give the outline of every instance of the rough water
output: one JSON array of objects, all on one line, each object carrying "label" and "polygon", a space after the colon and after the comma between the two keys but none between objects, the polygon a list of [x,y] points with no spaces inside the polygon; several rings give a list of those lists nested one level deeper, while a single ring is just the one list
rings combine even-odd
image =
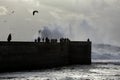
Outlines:
[{"label": "rough water", "polygon": [[120,80],[120,47],[116,46],[106,45],[100,44],[102,45],[93,45],[92,54],[92,64],[90,65],[76,65],[63,67],[50,69],[44,70],[38,70],[19,72],[2,73],[0,73],[0,80]]},{"label": "rough water", "polygon": [[120,80],[120,65],[113,64],[109,63],[110,64],[94,63],[96,64],[88,65],[76,65],[67,67],[57,68],[45,70],[37,71],[33,71],[19,72],[5,73],[1,73],[0,76],[0,80]]}]

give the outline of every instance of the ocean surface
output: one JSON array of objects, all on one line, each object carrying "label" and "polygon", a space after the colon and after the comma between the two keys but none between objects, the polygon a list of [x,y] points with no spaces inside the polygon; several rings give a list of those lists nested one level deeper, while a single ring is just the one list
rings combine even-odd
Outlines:
[{"label": "ocean surface", "polygon": [[91,65],[75,65],[66,67],[56,68],[44,70],[40,70],[34,71],[36,70],[31,71],[17,72],[5,73],[1,73],[0,76],[0,80],[120,80],[120,65],[115,63],[116,64],[112,63],[107,63],[104,61],[103,63],[99,62],[101,63],[97,62],[99,63],[96,62]]},{"label": "ocean surface", "polygon": [[92,48],[92,64],[90,65],[78,65],[66,66],[58,68],[49,69],[45,70],[38,70],[28,71],[18,72],[14,72],[0,73],[0,80],[120,80],[120,47],[118,46],[107,45],[103,44],[98,44],[100,45],[96,44],[98,45],[93,45]]}]

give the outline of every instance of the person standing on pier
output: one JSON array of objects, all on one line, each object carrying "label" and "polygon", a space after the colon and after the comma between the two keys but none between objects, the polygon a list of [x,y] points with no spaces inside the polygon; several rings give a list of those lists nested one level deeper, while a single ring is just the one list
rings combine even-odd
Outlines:
[{"label": "person standing on pier", "polygon": [[11,33],[8,35],[7,41],[10,42],[12,38]]}]

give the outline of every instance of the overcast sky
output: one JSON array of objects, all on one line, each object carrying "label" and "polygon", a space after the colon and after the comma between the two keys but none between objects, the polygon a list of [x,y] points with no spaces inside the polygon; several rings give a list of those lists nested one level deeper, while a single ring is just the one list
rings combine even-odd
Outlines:
[{"label": "overcast sky", "polygon": [[[6,40],[9,33],[12,33],[13,40],[16,41],[33,41],[33,39],[38,30],[42,29],[44,26],[48,26],[51,30],[52,29],[56,28],[61,31],[62,35],[64,32],[65,37],[68,37],[72,39],[73,40],[85,40],[88,38],[89,38],[94,42],[101,43],[120,44],[120,0],[0,0],[0,40]],[[32,12],[33,10],[37,10],[40,12],[34,16],[33,17]]]}]

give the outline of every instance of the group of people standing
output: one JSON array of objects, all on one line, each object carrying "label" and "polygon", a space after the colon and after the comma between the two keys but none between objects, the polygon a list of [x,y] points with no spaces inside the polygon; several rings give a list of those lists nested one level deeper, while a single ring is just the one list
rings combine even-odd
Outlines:
[{"label": "group of people standing", "polygon": [[35,42],[49,42],[49,40],[46,36],[46,38],[42,38],[38,37],[39,38],[35,39]]}]

